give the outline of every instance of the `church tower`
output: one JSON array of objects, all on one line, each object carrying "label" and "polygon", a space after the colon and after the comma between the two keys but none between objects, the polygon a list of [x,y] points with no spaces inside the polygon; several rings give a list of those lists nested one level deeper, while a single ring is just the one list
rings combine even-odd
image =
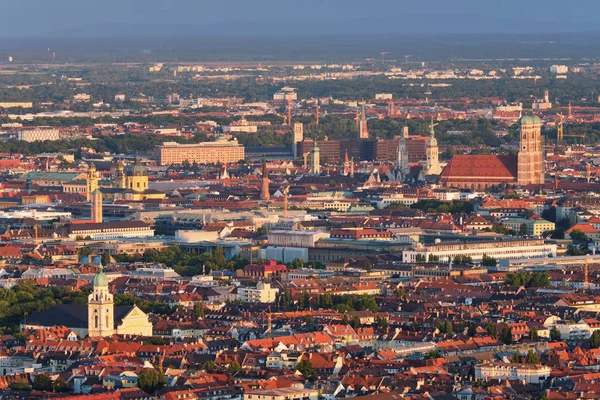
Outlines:
[{"label": "church tower", "polygon": [[148,172],[146,168],[142,164],[139,157],[137,155],[135,161],[130,173],[127,177],[127,184],[128,188],[136,192],[142,192],[148,190]]},{"label": "church tower", "polygon": [[315,139],[314,144],[311,153],[311,171],[312,175],[319,175],[321,171],[320,162],[320,150],[317,144],[317,142]]},{"label": "church tower", "polygon": [[260,200],[270,200],[269,183],[268,170],[267,166],[266,159],[263,159],[262,172],[262,178],[261,187]]},{"label": "church tower", "polygon": [[294,160],[298,159],[298,151],[297,153],[298,143],[299,143],[303,141],[303,124],[301,123],[294,123],[293,128],[292,146]]},{"label": "church tower", "polygon": [[430,127],[430,136],[429,141],[426,148],[426,158],[425,175],[439,175],[441,172],[441,168],[439,163],[438,152],[438,147],[437,140],[435,137],[434,124],[432,119]]},{"label": "church tower", "polygon": [[538,116],[524,116],[521,121],[520,145],[518,155],[518,175],[517,179],[519,185],[538,184],[544,184],[543,153],[541,139],[541,128],[542,122]]},{"label": "church tower", "polygon": [[100,263],[98,274],[94,277],[93,284],[93,291],[88,297],[88,333],[89,337],[105,337],[113,335],[115,331],[114,326],[114,307],[113,296],[109,291],[108,279]]},{"label": "church tower", "polygon": [[102,202],[103,200],[102,196],[102,192],[97,188],[91,195],[91,218],[92,222],[97,223],[103,223],[103,217],[102,212],[103,214],[102,206],[103,206]]},{"label": "church tower", "polygon": [[86,197],[88,202],[92,201],[91,200],[92,194],[98,187],[98,176],[96,168],[94,163],[91,163],[88,169],[86,178],[87,188]]},{"label": "church tower", "polygon": [[368,139],[369,137],[366,115],[365,110],[365,104],[363,101],[362,106],[361,116],[359,122],[359,138],[362,139]]},{"label": "church tower", "polygon": [[122,189],[126,188],[126,179],[124,169],[124,164],[120,161],[119,161],[116,168],[115,173],[115,179],[114,177],[113,187]]}]

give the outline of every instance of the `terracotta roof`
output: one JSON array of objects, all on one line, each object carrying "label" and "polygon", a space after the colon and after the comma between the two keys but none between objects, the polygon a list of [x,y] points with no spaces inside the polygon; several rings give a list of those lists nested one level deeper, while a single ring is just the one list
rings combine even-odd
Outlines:
[{"label": "terracotta roof", "polygon": [[487,178],[499,178],[517,180],[517,157],[509,155],[455,155],[442,172],[441,178],[446,180],[454,178],[471,177],[486,179]]}]

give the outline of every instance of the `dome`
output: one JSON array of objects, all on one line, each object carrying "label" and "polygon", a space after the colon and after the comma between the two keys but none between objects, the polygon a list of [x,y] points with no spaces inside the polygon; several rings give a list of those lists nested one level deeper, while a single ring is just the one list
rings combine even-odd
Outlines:
[{"label": "dome", "polygon": [[132,176],[147,176],[147,168],[141,164],[139,159],[137,156],[133,167],[131,172]]},{"label": "dome", "polygon": [[100,264],[100,268],[98,274],[95,275],[93,282],[93,286],[96,287],[104,287],[108,286],[108,279],[106,275],[103,270],[102,266]]},{"label": "dome", "polygon": [[525,115],[527,116],[523,116],[521,120],[521,125],[542,125],[542,121],[541,120],[538,116],[532,115]]}]

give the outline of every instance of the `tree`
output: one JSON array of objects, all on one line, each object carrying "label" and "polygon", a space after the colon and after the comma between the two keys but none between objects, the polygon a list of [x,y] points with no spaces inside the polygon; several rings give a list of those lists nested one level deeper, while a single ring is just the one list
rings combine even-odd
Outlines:
[{"label": "tree", "polygon": [[312,364],[309,360],[301,360],[296,366],[296,370],[301,373],[304,377],[308,378],[312,378],[316,377],[317,373]]},{"label": "tree", "polygon": [[497,265],[497,261],[495,258],[488,256],[485,254],[484,253],[482,260],[482,265],[485,266],[490,266],[494,267]]},{"label": "tree", "polygon": [[504,325],[501,332],[501,340],[507,345],[509,345],[513,343],[513,339],[512,330],[507,324],[504,324]]},{"label": "tree", "polygon": [[216,365],[214,361],[210,360],[206,362],[203,365],[202,369],[206,371],[211,372],[215,370],[216,369]]},{"label": "tree", "polygon": [[313,317],[310,315],[306,315],[304,318],[304,320],[305,324],[310,325],[312,325],[314,322]]},{"label": "tree", "polygon": [[195,319],[204,319],[205,316],[203,304],[201,303],[195,303],[193,309],[193,314]]},{"label": "tree", "polygon": [[54,381],[54,391],[58,393],[70,392],[71,388],[69,384],[63,379],[59,378]]},{"label": "tree", "polygon": [[387,319],[386,318],[381,316],[377,316],[376,321],[376,323],[379,328],[386,329],[389,327],[389,323]]},{"label": "tree", "polygon": [[349,318],[347,314],[344,314],[341,321],[342,325],[346,326],[349,325]]},{"label": "tree", "polygon": [[165,379],[163,374],[151,368],[143,368],[138,377],[138,387],[144,391],[149,394],[154,394],[156,391],[161,389],[165,384]]},{"label": "tree", "polygon": [[295,270],[304,268],[304,260],[300,258],[296,258],[291,262],[290,267],[290,268]]},{"label": "tree", "polygon": [[515,363],[521,363],[521,356],[519,352],[517,351],[515,351],[510,360],[510,362]]},{"label": "tree", "polygon": [[305,310],[310,308],[310,297],[307,291],[303,291],[301,301],[301,308]]},{"label": "tree", "polygon": [[550,337],[551,341],[559,341],[561,340],[561,336],[560,332],[557,328],[556,326],[553,326],[550,331]]},{"label": "tree", "polygon": [[473,323],[469,323],[467,330],[467,335],[470,337],[474,337],[477,333],[477,325],[476,325]]},{"label": "tree", "polygon": [[236,361],[232,361],[227,368],[229,372],[238,372],[242,370],[242,366],[237,362]]},{"label": "tree", "polygon": [[594,331],[590,338],[590,348],[599,348],[600,346],[600,331],[596,330],[597,331]]},{"label": "tree", "polygon": [[368,262],[365,262],[364,266],[363,264],[363,269],[368,273],[370,273],[372,270],[372,264]]},{"label": "tree", "polygon": [[101,258],[101,262],[103,265],[107,265],[111,263],[111,257],[109,252],[103,252]]},{"label": "tree", "polygon": [[435,359],[442,358],[442,354],[441,353],[437,348],[426,353],[424,356],[425,359]]},{"label": "tree", "polygon": [[536,351],[532,349],[530,349],[527,354],[526,359],[526,363],[529,364],[539,364],[539,357]]},{"label": "tree", "polygon": [[32,386],[26,381],[19,380],[19,381],[12,382],[10,386],[12,390],[19,391],[30,391],[32,390]]},{"label": "tree", "polygon": [[534,326],[534,327],[531,328],[529,332],[529,337],[530,339],[535,341],[539,340],[539,333],[538,328]]},{"label": "tree", "polygon": [[361,324],[360,318],[358,316],[354,316],[350,324],[354,330],[360,328]]},{"label": "tree", "polygon": [[52,391],[53,389],[53,384],[52,380],[48,375],[40,374],[35,376],[32,386],[34,390],[45,391]]}]

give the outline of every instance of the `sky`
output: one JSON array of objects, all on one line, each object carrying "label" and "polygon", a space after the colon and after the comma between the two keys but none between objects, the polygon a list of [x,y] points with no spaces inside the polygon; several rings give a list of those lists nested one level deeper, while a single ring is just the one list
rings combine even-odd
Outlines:
[{"label": "sky", "polygon": [[600,1],[596,0],[97,0],[0,0],[0,37],[38,37],[53,36],[108,37],[116,35],[138,35],[142,36],[163,35],[280,35],[285,33],[296,35],[348,34],[465,33],[537,33],[592,32],[599,30],[596,23],[600,10]]}]

